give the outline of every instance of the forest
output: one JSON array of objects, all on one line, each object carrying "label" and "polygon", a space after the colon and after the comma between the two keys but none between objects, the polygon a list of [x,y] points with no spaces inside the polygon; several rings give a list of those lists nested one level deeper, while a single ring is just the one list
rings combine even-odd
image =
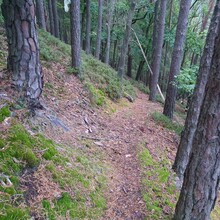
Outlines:
[{"label": "forest", "polygon": [[74,219],[111,220],[220,220],[220,199],[219,195],[220,169],[220,0],[215,0],[0,0],[0,199],[0,220],[70,220]]}]

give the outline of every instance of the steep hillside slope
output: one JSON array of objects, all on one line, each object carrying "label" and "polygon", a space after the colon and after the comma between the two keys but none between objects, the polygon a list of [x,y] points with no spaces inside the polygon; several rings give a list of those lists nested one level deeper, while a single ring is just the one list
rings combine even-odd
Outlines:
[{"label": "steep hillside slope", "polygon": [[[4,50],[0,52],[1,59],[0,70],[0,208],[0,219],[6,220],[23,219],[82,219],[148,219],[171,219],[178,193],[175,181],[175,177],[171,170],[179,137],[174,131],[180,132],[181,127],[164,119],[159,112],[163,111],[160,104],[149,102],[147,95],[137,90],[125,79],[122,87],[114,70],[98,61],[91,56],[82,55],[82,66],[83,77],[77,78],[74,74],[74,69],[69,68],[70,64],[70,47],[45,32],[40,31],[41,59],[44,75],[44,90],[41,100],[45,110],[37,110],[35,117],[30,117],[22,101],[17,102],[18,97],[10,87],[10,78],[5,70],[6,64],[7,48],[4,35],[0,34],[0,44],[3,45]],[[128,96],[137,99],[133,103],[128,101]],[[220,211],[216,210],[214,219],[218,219]],[[169,124],[168,129],[164,128],[164,124]]]}]

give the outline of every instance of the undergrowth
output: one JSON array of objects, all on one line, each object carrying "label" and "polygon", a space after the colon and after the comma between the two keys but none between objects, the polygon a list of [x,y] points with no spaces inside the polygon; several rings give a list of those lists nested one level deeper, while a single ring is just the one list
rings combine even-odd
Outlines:
[{"label": "undergrowth", "polygon": [[141,165],[142,179],[142,192],[143,198],[145,202],[148,215],[148,219],[152,219],[159,220],[157,219],[170,220],[173,214],[178,194],[175,184],[173,180],[173,175],[169,172],[171,172],[168,168],[170,165],[170,163],[166,157],[166,155],[160,155],[160,161],[155,160],[149,151],[142,143],[139,148],[140,151],[138,156]]},{"label": "undergrowth", "polygon": [[[6,220],[25,219],[30,219],[33,211],[33,207],[29,207],[28,202],[23,189],[20,184],[20,176],[27,170],[37,171],[39,165],[45,164],[43,167],[52,174],[53,179],[59,186],[63,193],[59,198],[54,197],[52,201],[45,200],[44,198],[39,206],[41,211],[35,210],[42,218],[55,219],[61,219],[69,215],[71,219],[76,219],[81,218],[86,219],[96,219],[103,214],[106,207],[106,202],[103,194],[106,184],[105,172],[107,168],[102,162],[103,156],[90,142],[86,145],[82,141],[82,146],[78,148],[59,146],[52,141],[45,138],[42,134],[30,135],[23,126],[13,121],[11,127],[4,131],[0,138],[0,219]],[[12,184],[8,185],[7,179],[8,177]]]},{"label": "undergrowth", "polygon": [[[81,78],[83,83],[89,91],[94,98],[94,100],[97,100],[97,96],[101,95],[101,99],[106,96],[115,101],[123,97],[125,93],[130,95],[134,99],[136,95],[133,85],[131,84],[129,80],[124,79],[121,81],[117,74],[115,70],[109,66],[96,59],[91,55],[86,55],[84,51],[81,52],[82,63],[80,72],[82,73]],[[62,42],[58,39],[46,32],[40,29],[39,33],[40,51],[41,59],[46,61],[59,62],[63,64],[67,69],[67,74],[74,74],[79,71],[70,67],[71,50],[70,45],[66,44]],[[100,105],[104,104],[104,101],[98,99],[98,102],[94,104]]]},{"label": "undergrowth", "polygon": [[183,129],[183,126],[174,122],[164,115],[158,112],[154,112],[152,115],[152,117],[156,123],[168,129],[169,130],[173,131],[180,136]]}]

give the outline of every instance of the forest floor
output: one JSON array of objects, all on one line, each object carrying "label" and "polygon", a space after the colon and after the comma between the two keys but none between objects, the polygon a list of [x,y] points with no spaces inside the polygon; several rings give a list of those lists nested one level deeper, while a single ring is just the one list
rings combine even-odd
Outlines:
[{"label": "forest floor", "polygon": [[[31,118],[27,116],[27,110],[21,105],[16,104],[16,95],[11,88],[10,82],[5,71],[0,71],[0,107],[8,103],[15,108],[13,115],[26,129],[31,136],[38,138],[37,134],[41,133],[56,143],[55,156],[49,159],[42,158],[42,153],[49,151],[46,145],[44,149],[33,149],[40,161],[40,165],[31,170],[25,170],[20,178],[19,193],[24,192],[25,202],[19,201],[16,207],[28,209],[34,219],[68,219],[133,220],[148,220],[171,219],[173,214],[179,191],[175,176],[171,168],[174,161],[179,139],[179,135],[169,130],[156,121],[153,116],[156,112],[161,114],[163,106],[159,103],[153,103],[148,100],[148,95],[141,92],[137,89],[135,102],[130,102],[124,98],[115,103],[105,96],[104,105],[99,108],[95,103],[93,95],[82,83],[79,79],[72,74],[66,74],[69,60],[65,60],[65,65],[61,65],[60,62],[42,61],[44,76],[44,89],[41,100],[44,110],[36,110],[36,115]],[[92,64],[102,72],[106,67],[91,60]],[[12,193],[12,197],[18,193],[0,188],[0,194]],[[184,124],[184,119],[175,116],[176,123]],[[219,210],[217,210],[213,219],[219,219]],[[14,164],[21,163],[15,157]],[[3,57],[6,57],[6,47],[5,45]],[[1,65],[5,68],[6,59]],[[6,207],[0,201],[0,207]],[[92,71],[89,66],[86,71]],[[14,219],[6,216],[7,220]],[[85,59],[90,61],[90,56]],[[94,77],[95,81],[98,75]]]},{"label": "forest floor", "polygon": [[[146,205],[143,199],[143,188],[142,177],[143,175],[139,157],[140,153],[142,147],[147,148],[154,159],[159,163],[165,157],[169,160],[168,167],[171,174],[171,165],[174,159],[179,137],[175,133],[170,131],[155,123],[152,117],[152,113],[162,111],[162,107],[160,103],[153,103],[147,100],[149,96],[137,90],[136,100],[132,103],[125,99],[117,103],[107,100],[105,107],[97,108],[92,108],[90,101],[90,94],[87,93],[79,80],[72,75],[64,77],[60,80],[54,79],[54,75],[51,70],[44,69],[46,87],[43,96],[42,102],[47,110],[38,112],[37,122],[39,125],[39,118],[45,119],[42,115],[46,115],[47,119],[55,116],[57,123],[52,123],[52,126],[47,126],[51,123],[45,123],[44,134],[59,143],[77,146],[84,140],[94,144],[101,148],[105,155],[105,162],[112,169],[108,174],[108,186],[105,195],[107,199],[107,209],[102,219],[122,219],[126,220],[135,219],[150,219],[146,210]],[[51,69],[55,72],[63,72],[62,67],[58,64],[54,64]],[[166,215],[174,211],[167,207],[162,207]],[[47,85],[51,82],[51,86]],[[60,91],[57,93],[53,92]]]}]

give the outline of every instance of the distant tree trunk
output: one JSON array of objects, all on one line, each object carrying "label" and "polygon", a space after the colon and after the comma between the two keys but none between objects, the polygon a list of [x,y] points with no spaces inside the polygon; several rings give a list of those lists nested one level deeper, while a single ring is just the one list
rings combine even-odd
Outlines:
[{"label": "distant tree trunk", "polygon": [[158,17],[156,12],[155,15],[155,19],[154,32],[153,37],[155,38],[153,41],[153,58],[151,66],[152,68],[153,75],[151,76],[150,87],[150,91],[149,100],[154,101],[156,101],[157,87],[160,70],[161,61],[162,53],[163,42],[165,26],[166,10],[166,8],[167,0],[158,0],[155,7],[158,7],[159,4],[160,12]]},{"label": "distant tree trunk", "polygon": [[77,73],[78,73],[80,72],[81,54],[80,34],[80,0],[71,0],[71,6],[70,10],[71,16],[71,43],[72,61],[72,67],[75,68]]},{"label": "distant tree trunk", "polygon": [[[219,189],[220,171],[220,119],[220,32],[218,29],[218,37],[215,42],[214,54],[212,58],[212,62],[209,79],[207,85],[198,124],[193,141],[192,151],[184,177],[184,181],[180,196],[175,211],[174,220],[210,220],[210,214],[214,207]],[[220,10],[220,5],[218,0],[218,10]]]},{"label": "distant tree trunk", "polygon": [[98,0],[98,6],[99,4],[98,11],[98,23],[97,32],[96,47],[95,57],[98,59],[100,58],[101,41],[102,27],[102,21],[103,5],[103,0]]},{"label": "distant tree trunk", "polygon": [[85,51],[86,49],[86,54],[90,54],[91,50],[90,41],[91,41],[90,37],[91,39],[91,2],[90,0],[86,0],[86,46]]},{"label": "distant tree trunk", "polygon": [[[86,6],[87,8],[86,4],[83,4],[83,9],[81,15],[81,47],[85,52],[86,48],[86,41],[85,30],[85,26],[86,10]],[[84,0],[83,3],[85,2]]]},{"label": "distant tree trunk", "polygon": [[49,14],[50,28],[50,33],[55,36],[54,20],[52,5],[52,0],[48,0],[48,8]]},{"label": "distant tree trunk", "polygon": [[39,102],[38,103],[38,99],[42,91],[43,83],[42,77],[43,79],[42,69],[40,65],[38,38],[36,29],[35,18],[35,8],[33,0],[24,0],[22,5],[20,0],[10,1],[12,0],[3,0],[2,7],[3,17],[4,15],[8,44],[8,69],[12,71],[13,73],[12,77],[14,86],[22,95],[28,102],[30,108],[35,108]]},{"label": "distant tree trunk", "polygon": [[112,61],[112,67],[115,68],[116,68],[116,54],[118,41],[117,38],[114,42],[113,56]]},{"label": "distant tree trunk", "polygon": [[120,78],[123,78],[125,70],[124,71],[125,65],[125,61],[128,49],[129,40],[130,36],[132,22],[133,16],[135,9],[136,1],[134,0],[130,0],[130,9],[128,14],[126,28],[125,35],[123,40],[123,44],[122,44],[120,53],[118,69],[118,74]]},{"label": "distant tree trunk", "polygon": [[58,38],[59,38],[60,34],[59,33],[59,20],[57,8],[57,1],[55,0],[51,0],[52,4],[53,21],[54,23],[54,36]]},{"label": "distant tree trunk", "polygon": [[43,29],[45,32],[46,30],[46,22],[45,17],[44,4],[44,0],[37,0],[36,3],[36,11],[37,19],[39,27]]},{"label": "distant tree trunk", "polygon": [[184,44],[186,36],[187,29],[188,23],[188,17],[191,4],[191,0],[181,0],[180,4],[180,8],[177,27],[175,40],[170,69],[169,79],[167,89],[165,103],[163,113],[166,116],[172,119],[175,106],[175,102],[177,89],[175,83],[175,77],[179,74],[181,65],[181,63],[183,56]]},{"label": "distant tree trunk", "polygon": [[205,88],[207,81],[208,76],[210,71],[212,58],[215,44],[215,40],[220,28],[220,4],[215,9],[207,37],[202,58],[201,59],[198,77],[195,89],[192,98],[185,123],[184,130],[182,134],[175,161],[173,167],[174,171],[176,172],[180,179],[182,179],[188,162],[192,146],[192,142],[195,132],[197,126],[198,118],[200,113],[201,105],[203,100]]},{"label": "distant tree trunk", "polygon": [[109,64],[110,51],[111,39],[111,31],[112,25],[113,15],[114,11],[115,3],[116,0],[110,0],[109,10],[108,14],[107,25],[107,44],[106,48],[105,61],[106,64]]},{"label": "distant tree trunk", "polygon": [[131,78],[132,76],[132,59],[131,48],[129,44],[128,49],[128,54],[127,69],[127,76]]},{"label": "distant tree trunk", "polygon": [[137,72],[135,79],[137,82],[139,80],[144,66],[145,62],[144,60],[143,60],[139,62],[139,64]]}]

